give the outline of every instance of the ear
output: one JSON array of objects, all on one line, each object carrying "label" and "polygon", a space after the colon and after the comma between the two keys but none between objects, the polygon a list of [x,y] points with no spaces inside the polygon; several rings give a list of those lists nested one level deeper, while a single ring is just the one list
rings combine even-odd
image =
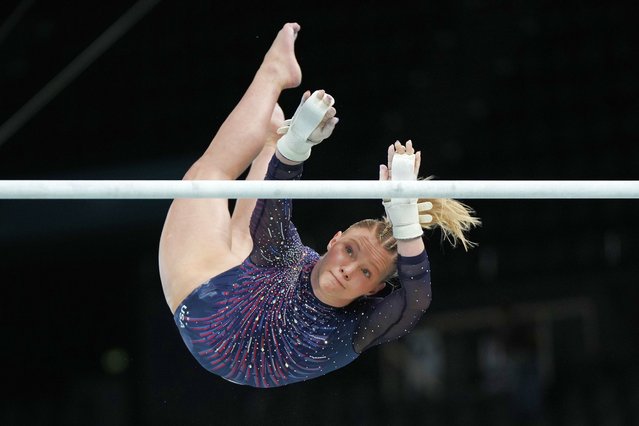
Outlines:
[{"label": "ear", "polygon": [[329,249],[340,239],[342,235],[342,231],[338,231],[334,236],[329,242],[327,246],[327,250],[331,250]]}]

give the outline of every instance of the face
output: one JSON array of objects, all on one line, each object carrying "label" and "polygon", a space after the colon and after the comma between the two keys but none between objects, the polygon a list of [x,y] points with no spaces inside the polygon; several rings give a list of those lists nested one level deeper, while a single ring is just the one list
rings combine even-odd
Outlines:
[{"label": "face", "polygon": [[328,250],[317,264],[313,272],[312,279],[313,289],[317,297],[326,304],[337,307],[345,306],[354,300],[362,296],[375,294],[385,286],[383,281],[391,271],[393,263],[393,255],[384,248],[374,236],[371,231],[365,228],[353,228],[343,233],[339,231],[328,244]]}]

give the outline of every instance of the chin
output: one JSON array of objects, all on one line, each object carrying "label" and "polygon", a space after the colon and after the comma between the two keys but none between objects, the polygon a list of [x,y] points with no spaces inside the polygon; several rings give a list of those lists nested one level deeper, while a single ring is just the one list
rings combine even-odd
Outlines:
[{"label": "chin", "polygon": [[334,282],[333,278],[328,273],[329,277],[328,275],[324,280],[320,280],[320,286],[323,290],[333,292],[343,290],[343,289],[339,283]]},{"label": "chin", "polygon": [[336,287],[329,279],[325,279],[327,280],[320,281],[320,288],[325,291],[329,291],[332,292]]}]

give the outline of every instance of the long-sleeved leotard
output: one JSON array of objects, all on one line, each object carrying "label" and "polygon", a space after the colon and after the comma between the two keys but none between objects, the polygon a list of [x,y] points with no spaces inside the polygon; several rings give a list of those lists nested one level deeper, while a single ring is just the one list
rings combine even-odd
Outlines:
[{"label": "long-sleeved leotard", "polygon": [[[311,271],[319,259],[317,252],[303,245],[291,218],[291,199],[269,200],[259,199],[256,204],[251,220],[250,228],[254,246],[251,254],[243,263],[213,278],[192,292],[177,309],[174,318],[185,344],[204,368],[232,382],[257,387],[272,387],[285,385],[317,377],[345,366],[366,350],[376,345],[396,339],[408,333],[416,324],[430,304],[431,294],[429,262],[426,252],[414,257],[398,257],[398,273],[402,287],[383,298],[362,298],[343,308],[330,307],[315,298],[310,281]],[[274,156],[269,164],[266,179],[277,180],[300,179],[303,167],[284,165]]]}]

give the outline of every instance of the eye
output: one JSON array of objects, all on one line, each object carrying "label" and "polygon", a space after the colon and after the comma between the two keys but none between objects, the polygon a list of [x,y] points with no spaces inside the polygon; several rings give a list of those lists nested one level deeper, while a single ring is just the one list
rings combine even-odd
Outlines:
[{"label": "eye", "polygon": [[362,271],[365,276],[365,277],[370,278],[371,276],[371,272],[367,269],[362,269]]},{"label": "eye", "polygon": [[352,247],[348,246],[346,246],[345,249],[348,255],[351,256],[353,255],[353,251]]}]

